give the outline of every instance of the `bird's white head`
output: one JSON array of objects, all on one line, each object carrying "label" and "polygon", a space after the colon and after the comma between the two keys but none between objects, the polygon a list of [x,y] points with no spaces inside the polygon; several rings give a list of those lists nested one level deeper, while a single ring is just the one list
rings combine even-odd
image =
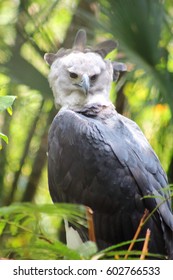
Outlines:
[{"label": "bird's white head", "polygon": [[56,108],[65,107],[74,110],[80,110],[86,105],[91,104],[110,105],[109,94],[111,83],[116,74],[120,71],[126,71],[124,64],[118,63],[113,64],[110,60],[104,60],[105,56],[116,47],[116,43],[110,39],[99,44],[94,49],[88,49],[85,47],[86,39],[86,34],[84,30],[79,30],[76,36],[72,51],[71,49],[61,49],[55,54],[50,53],[46,54],[44,58],[51,67],[49,77],[49,82],[52,89],[55,101]]}]

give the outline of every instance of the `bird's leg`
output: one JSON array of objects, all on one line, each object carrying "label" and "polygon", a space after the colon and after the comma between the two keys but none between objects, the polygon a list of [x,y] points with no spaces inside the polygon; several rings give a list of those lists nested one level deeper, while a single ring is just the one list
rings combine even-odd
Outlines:
[{"label": "bird's leg", "polygon": [[[145,222],[145,220],[147,217],[149,213],[149,212],[146,208],[144,212],[144,213],[141,219],[138,227],[133,238],[132,243],[131,241],[130,245],[128,249],[128,251],[129,253],[132,249],[135,243],[135,242],[137,239],[141,231],[142,227]],[[124,258],[125,259],[129,258],[128,257],[128,253],[127,253]]]},{"label": "bird's leg", "polygon": [[89,240],[95,242],[96,242],[95,234],[94,225],[93,216],[93,212],[91,208],[90,207],[86,207],[86,212],[88,227]]},{"label": "bird's leg", "polygon": [[143,246],[142,252],[140,258],[140,260],[144,260],[146,255],[147,255],[148,251],[148,245],[151,233],[151,232],[148,228],[147,230],[145,240]]}]

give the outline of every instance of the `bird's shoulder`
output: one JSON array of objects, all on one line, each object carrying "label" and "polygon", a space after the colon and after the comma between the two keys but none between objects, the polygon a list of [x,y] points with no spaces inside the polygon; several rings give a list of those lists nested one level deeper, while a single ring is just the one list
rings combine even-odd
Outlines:
[{"label": "bird's shoulder", "polygon": [[129,164],[135,167],[136,161],[142,162],[148,171],[154,174],[158,168],[161,173],[164,173],[157,156],[138,125],[133,121],[117,113],[113,107],[103,108],[99,106],[94,106],[91,108],[85,108],[81,111],[77,112],[67,109],[60,110],[53,120],[49,133],[49,145],[54,144],[53,138],[57,139],[60,144],[74,146],[80,144],[78,148],[83,148],[82,144],[86,147],[89,143],[90,146],[95,145],[102,145],[102,149],[110,147],[111,152],[116,156],[123,166]]},{"label": "bird's shoulder", "polygon": [[49,132],[48,141],[50,145],[54,137],[58,138],[63,141],[64,145],[67,141],[68,144],[75,145],[79,140],[81,144],[83,140],[88,140],[90,143],[90,137],[96,140],[101,141],[103,137],[102,133],[103,127],[106,128],[107,124],[104,120],[109,118],[107,118],[108,111],[106,112],[106,116],[96,107],[92,107],[89,111],[88,109],[78,112],[67,109],[61,109],[55,117],[51,125]]}]

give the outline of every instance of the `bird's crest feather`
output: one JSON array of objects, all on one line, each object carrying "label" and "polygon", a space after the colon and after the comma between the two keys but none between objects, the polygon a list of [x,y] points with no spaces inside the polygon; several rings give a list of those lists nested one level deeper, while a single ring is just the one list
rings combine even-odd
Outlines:
[{"label": "bird's crest feather", "polygon": [[107,40],[100,43],[93,47],[86,47],[86,39],[87,41],[86,31],[82,29],[80,29],[77,33],[75,37],[74,43],[72,49],[67,49],[61,48],[56,54],[50,53],[46,53],[44,57],[44,58],[49,65],[53,65],[51,64],[58,58],[65,56],[74,51],[79,51],[85,53],[89,52],[93,52],[98,54],[104,59],[108,53],[109,53],[117,47],[117,43],[115,41],[111,40]]},{"label": "bird's crest feather", "polygon": [[86,45],[87,36],[86,35],[86,31],[82,29],[80,29],[77,33],[74,41],[73,48],[74,50],[78,50],[79,51],[84,52]]}]

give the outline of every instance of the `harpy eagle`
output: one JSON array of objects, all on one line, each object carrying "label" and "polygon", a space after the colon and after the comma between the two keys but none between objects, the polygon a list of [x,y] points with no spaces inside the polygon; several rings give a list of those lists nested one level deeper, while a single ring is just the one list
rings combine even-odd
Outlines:
[{"label": "harpy eagle", "polygon": [[[138,126],[135,122],[117,113],[116,109],[109,99],[110,84],[117,78],[118,73],[125,70],[125,65],[104,59],[109,52],[116,48],[116,43],[110,39],[90,48],[86,47],[86,34],[84,30],[80,30],[77,34],[72,49],[61,49],[55,54],[49,53],[45,55],[45,59],[50,66],[49,82],[53,92],[56,107],[60,110],[53,120],[48,137],[48,180],[50,193],[53,201],[82,204],[90,207],[93,211],[93,217],[97,247],[101,249],[125,241],[132,240],[146,208],[152,214],[143,227],[139,237],[144,239],[147,228],[151,230],[149,245],[149,252],[163,255],[173,260],[173,217],[171,206],[170,194],[167,188],[168,184],[166,175],[162,168],[158,158]],[[73,230],[77,235],[78,241],[84,241],[88,239],[87,233],[84,228],[72,229],[71,225],[66,220],[67,240],[70,243],[68,231]],[[135,249],[141,250],[143,242],[135,244]],[[77,246],[74,239],[69,245],[73,248]]]}]

